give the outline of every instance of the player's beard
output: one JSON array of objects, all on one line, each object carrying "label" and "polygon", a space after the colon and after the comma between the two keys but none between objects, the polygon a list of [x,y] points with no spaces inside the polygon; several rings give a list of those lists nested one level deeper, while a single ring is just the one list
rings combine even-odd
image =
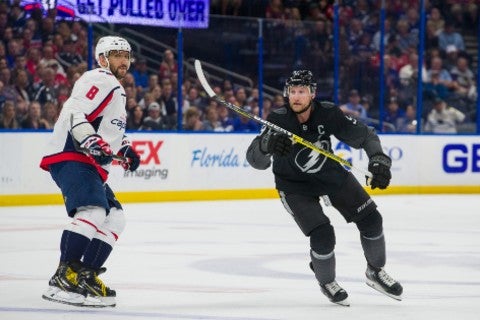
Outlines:
[{"label": "player's beard", "polygon": [[311,106],[312,105],[312,101],[310,101],[305,107],[300,110],[296,111],[292,109],[293,110],[295,114],[301,114],[308,110]]},{"label": "player's beard", "polygon": [[128,66],[122,65],[118,67],[114,70],[111,70],[112,74],[119,80],[123,79],[128,71]]}]

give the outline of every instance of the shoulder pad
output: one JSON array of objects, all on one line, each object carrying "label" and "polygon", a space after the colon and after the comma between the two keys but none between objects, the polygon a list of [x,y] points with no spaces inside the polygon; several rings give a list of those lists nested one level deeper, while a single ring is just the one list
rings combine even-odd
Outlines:
[{"label": "shoulder pad", "polygon": [[336,107],[335,106],[335,104],[333,102],[327,101],[320,101],[320,105],[324,108],[328,109]]},{"label": "shoulder pad", "polygon": [[272,111],[273,113],[280,114],[286,114],[287,112],[287,111],[286,107],[280,107],[282,108],[277,108]]}]

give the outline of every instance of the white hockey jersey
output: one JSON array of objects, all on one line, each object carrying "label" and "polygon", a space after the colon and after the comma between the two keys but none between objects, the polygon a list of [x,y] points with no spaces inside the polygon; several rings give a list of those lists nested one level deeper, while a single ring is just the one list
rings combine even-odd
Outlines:
[{"label": "white hockey jersey", "polygon": [[[95,162],[93,158],[75,149],[76,142],[72,135],[72,128],[80,125],[85,126],[87,121],[93,127],[94,131],[104,139],[110,146],[113,152],[117,153],[121,146],[125,131],[127,118],[126,105],[126,97],[124,89],[114,75],[107,70],[100,68],[85,72],[76,82],[70,96],[65,103],[53,130],[53,135],[47,149],[47,153],[42,159],[39,167],[48,171],[51,164],[67,161],[76,161],[90,164],[95,166],[104,181],[107,181],[109,165],[101,167]],[[77,140],[84,138],[77,135]],[[89,126],[85,127],[90,130]]]}]

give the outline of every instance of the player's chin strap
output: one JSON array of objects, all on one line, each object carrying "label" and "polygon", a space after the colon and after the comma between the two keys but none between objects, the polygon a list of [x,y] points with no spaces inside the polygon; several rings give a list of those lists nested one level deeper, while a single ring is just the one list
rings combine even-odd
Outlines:
[{"label": "player's chin strap", "polygon": [[199,60],[195,60],[194,65],[197,76],[202,86],[210,97],[214,99],[218,102],[224,105],[233,111],[245,117],[255,121],[263,125],[276,131],[287,135],[294,143],[298,143],[315,151],[323,155],[328,158],[356,171],[366,176],[368,186],[373,174],[368,171],[356,167],[348,161],[330,152],[318,147],[309,141],[287,130],[276,125],[253,114],[247,112],[235,105],[220,98],[213,90],[206,79],[206,78]]},{"label": "player's chin strap", "polygon": [[[85,148],[81,148],[80,145],[73,135],[72,130],[74,122],[74,116],[72,113],[70,116],[70,134],[72,137],[72,139],[75,150],[85,154],[86,155],[98,156],[101,154],[92,154],[91,150]],[[130,161],[128,158],[114,154],[112,154],[112,158],[118,162],[127,163]]]}]

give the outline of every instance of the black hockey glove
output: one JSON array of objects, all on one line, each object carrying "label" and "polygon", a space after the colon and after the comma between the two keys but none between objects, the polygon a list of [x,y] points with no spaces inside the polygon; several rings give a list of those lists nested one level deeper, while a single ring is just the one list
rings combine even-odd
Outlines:
[{"label": "black hockey glove", "polygon": [[104,141],[100,135],[94,134],[84,139],[80,144],[80,148],[86,151],[89,155],[93,157],[96,162],[100,165],[106,165],[112,162],[113,158],[113,153],[108,143]]},{"label": "black hockey glove", "polygon": [[119,150],[118,155],[126,158],[127,161],[121,162],[122,168],[126,171],[134,171],[139,167],[140,163],[140,158],[137,152],[133,149],[131,145],[125,145]]},{"label": "black hockey glove", "polygon": [[[386,189],[388,186],[392,177],[390,169],[391,167],[391,158],[384,154],[375,154],[370,157],[369,161],[368,170],[372,173],[373,177],[371,179],[370,183],[371,189],[379,188],[380,189]],[[368,183],[368,177],[367,180]]]},{"label": "black hockey glove", "polygon": [[262,135],[260,143],[260,148],[263,153],[269,154],[273,154],[281,156],[284,156],[290,153],[292,149],[292,140],[285,134],[269,130],[269,131]]}]

